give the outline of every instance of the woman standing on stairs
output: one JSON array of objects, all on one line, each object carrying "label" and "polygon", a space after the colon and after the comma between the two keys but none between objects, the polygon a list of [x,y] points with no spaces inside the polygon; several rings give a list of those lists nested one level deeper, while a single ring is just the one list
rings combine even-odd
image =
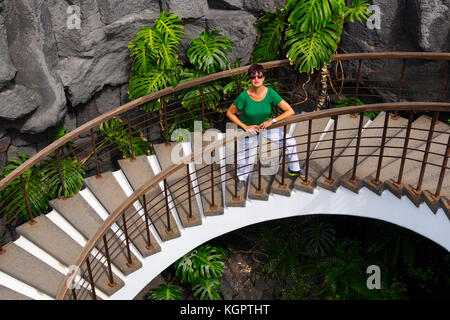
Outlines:
[{"label": "woman standing on stairs", "polygon": [[[271,88],[264,86],[264,67],[258,64],[254,64],[249,68],[248,73],[251,82],[251,86],[248,90],[244,90],[234,101],[229,108],[227,112],[227,117],[239,127],[253,135],[245,138],[238,141],[238,151],[237,174],[239,179],[238,184],[238,190],[243,188],[248,178],[248,174],[252,171],[258,143],[257,134],[261,133],[261,135],[269,141],[278,142],[279,148],[283,148],[283,132],[280,128],[268,129],[273,123],[289,117],[295,114],[291,106],[283,99]],[[304,178],[303,170],[301,170],[296,148],[296,140],[288,135],[286,137],[286,151],[288,166],[288,174],[291,176],[300,176]],[[283,112],[282,114],[269,120],[273,106],[278,106]],[[236,115],[237,110],[242,110],[242,114],[239,119]]]}]

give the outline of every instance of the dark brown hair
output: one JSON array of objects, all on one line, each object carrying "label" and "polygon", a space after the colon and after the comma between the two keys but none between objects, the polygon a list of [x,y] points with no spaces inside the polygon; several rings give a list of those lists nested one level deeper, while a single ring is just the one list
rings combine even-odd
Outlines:
[{"label": "dark brown hair", "polygon": [[254,64],[248,69],[248,73],[249,77],[253,75],[256,75],[260,73],[263,75],[265,75],[264,72],[264,67],[262,65],[258,64]]}]

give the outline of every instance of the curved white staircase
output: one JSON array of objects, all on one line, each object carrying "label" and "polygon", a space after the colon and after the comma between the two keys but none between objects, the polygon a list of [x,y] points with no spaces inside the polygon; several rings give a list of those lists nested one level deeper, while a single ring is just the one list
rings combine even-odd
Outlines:
[{"label": "curved white staircase", "polygon": [[[192,174],[192,186],[197,195],[192,204],[192,217],[188,218],[187,203],[170,203],[170,220],[171,232],[167,232],[167,219],[159,219],[150,225],[150,247],[148,241],[142,210],[142,203],[138,202],[124,215],[128,219],[135,210],[141,210],[141,216],[132,217],[126,224],[141,219],[130,247],[133,264],[128,264],[123,236],[108,242],[108,250],[121,252],[111,260],[116,286],[109,286],[106,257],[103,247],[98,257],[104,267],[96,284],[96,294],[101,299],[132,299],[155,277],[177,259],[204,242],[233,230],[264,221],[310,214],[343,214],[379,219],[407,228],[428,238],[450,251],[450,216],[448,205],[450,197],[450,179],[444,179],[441,195],[441,207],[413,202],[399,193],[384,192],[366,182],[376,173],[380,141],[381,133],[385,115],[383,111],[374,121],[364,118],[357,175],[363,183],[354,185],[347,182],[352,170],[359,118],[346,115],[338,118],[338,132],[333,170],[334,183],[326,183],[329,162],[328,158],[334,120],[329,118],[312,120],[312,135],[311,156],[319,159],[310,161],[310,174],[318,183],[311,186],[303,185],[300,180],[287,177],[288,189],[280,188],[281,172],[274,176],[262,176],[263,193],[256,192],[258,182],[256,174],[252,174],[246,187],[240,191],[241,201],[233,201],[234,183],[228,174],[216,165],[214,175],[219,184],[214,187],[215,208],[211,208],[211,191],[197,185],[196,176],[202,174],[199,183],[210,178],[210,165],[190,163],[189,167]],[[103,173],[101,177],[90,177],[85,180],[87,187],[72,198],[51,200],[52,212],[36,218],[34,224],[27,223],[16,229],[21,238],[4,246],[4,250],[0,255],[0,299],[54,299],[61,283],[86,243],[110,214],[138,188],[171,165],[170,153],[179,143],[153,145],[156,155],[119,160],[120,171]],[[402,148],[388,148],[394,146],[402,146],[408,120],[400,117],[396,119],[391,117],[380,181],[395,179],[399,169]],[[403,180],[405,185],[416,184],[431,118],[422,115],[411,126],[425,131],[412,130],[409,157],[420,161],[407,161]],[[440,162],[445,151],[450,128],[447,124],[437,121],[433,141],[442,143],[431,146],[430,161]],[[422,189],[433,193],[439,173],[434,166],[427,166]],[[290,126],[288,133],[296,137],[297,144],[304,145],[307,138],[307,122]],[[166,179],[170,198],[188,192],[182,188],[175,191],[170,188],[179,177],[175,174]],[[161,183],[161,192],[150,191],[145,198],[164,201],[164,187]],[[121,219],[109,231],[108,237],[124,225]],[[182,143],[184,155],[189,154],[193,148],[190,143]],[[306,150],[299,150],[302,165],[306,158]],[[90,290],[86,287],[78,290]]]}]

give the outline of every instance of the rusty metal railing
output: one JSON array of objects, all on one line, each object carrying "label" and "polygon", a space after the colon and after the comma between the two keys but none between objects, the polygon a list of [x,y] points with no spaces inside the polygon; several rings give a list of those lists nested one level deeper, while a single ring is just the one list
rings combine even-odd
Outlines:
[{"label": "rusty metal railing", "polygon": [[[213,192],[214,186],[231,181],[237,181],[235,170],[237,163],[235,141],[251,135],[245,132],[215,142],[196,152],[187,156],[157,175],[150,181],[138,189],[110,215],[92,238],[88,242],[74,264],[84,270],[74,287],[79,285],[87,290],[77,292],[68,290],[66,280],[61,286],[57,299],[70,297],[77,299],[95,298],[96,282],[105,271],[111,281],[110,285],[114,285],[114,275],[111,270],[111,261],[120,254],[125,254],[131,268],[133,263],[130,251],[130,246],[139,234],[138,230],[143,225],[149,233],[149,225],[165,218],[168,232],[170,232],[170,220],[171,210],[177,206],[194,201],[197,194],[203,192]],[[369,136],[368,140],[375,138],[383,140],[378,152],[361,155],[359,147],[354,147],[355,153],[347,155],[350,161],[360,157],[374,157],[381,163],[384,157],[382,151],[392,147],[402,151],[394,158],[401,162],[418,160],[408,157],[408,152],[420,150],[408,148],[408,141],[411,131],[421,130],[427,133],[429,138],[420,140],[426,147],[422,151],[425,158],[421,162],[422,167],[435,167],[441,173],[433,191],[434,198],[439,198],[447,167],[449,153],[447,143],[446,152],[434,155],[438,160],[428,161],[428,157],[431,153],[430,148],[431,144],[444,144],[432,141],[429,137],[436,133],[450,135],[449,131],[435,131],[438,113],[450,110],[450,103],[413,103],[402,102],[398,103],[375,104],[368,106],[357,106],[325,110],[294,116],[274,124],[272,128],[279,128],[286,132],[289,125],[308,125],[307,143],[297,144],[298,154],[303,154],[304,166],[308,167],[311,163],[320,159],[309,155],[310,146],[317,142],[311,137],[324,133],[330,133],[332,142],[336,142],[336,132],[341,131],[335,127],[327,131],[311,132],[311,123],[319,119],[335,117],[335,124],[340,117],[357,114],[361,115],[365,112],[387,112],[383,126],[375,129],[383,129],[381,135]],[[393,128],[389,126],[389,118],[394,116],[395,111],[406,112],[410,115],[415,112],[430,112],[432,116],[431,126],[427,129],[419,129],[411,126],[412,120],[408,121],[405,137],[387,136],[387,130]],[[186,164],[204,154],[214,152],[219,155],[220,148],[228,148],[233,152],[221,158],[213,175],[209,174],[209,165],[194,171],[186,169]],[[157,202],[156,197],[150,199],[144,196],[156,187],[161,193],[159,183],[163,182],[165,197]],[[279,150],[282,169],[288,164],[285,152],[285,134]],[[341,153],[333,143],[333,147],[322,149],[330,154],[321,158],[329,160],[331,165],[334,155]],[[135,202],[140,200],[143,207],[125,218],[125,212],[132,207]],[[420,193],[425,170],[420,170],[417,180],[415,191]],[[387,139],[397,139],[404,141],[403,146],[389,146],[384,143]],[[179,171],[183,171],[182,177],[168,186],[166,180]],[[331,171],[326,174],[337,179],[330,164],[325,169]],[[354,161],[354,179],[358,179],[357,173],[358,161]],[[110,228],[115,223],[122,226],[112,234]],[[177,194],[177,190],[188,187],[189,193]],[[383,169],[381,164],[376,170],[376,180]],[[233,159],[232,168],[225,162],[226,158]],[[193,183],[195,181],[201,191],[194,192]],[[253,174],[258,174],[261,180],[259,167],[252,170]],[[345,143],[346,148],[355,137],[349,137]],[[304,182],[312,181],[307,172]],[[402,165],[397,178],[401,181]],[[200,182],[200,177],[205,175],[209,177]],[[358,122],[358,126],[352,129],[359,131],[361,127]],[[124,252],[118,243],[127,248]],[[97,254],[93,253],[93,248],[97,248]],[[171,196],[170,201],[168,196],[169,188]],[[232,190],[236,196],[238,190]],[[215,181],[219,175],[220,182]],[[281,185],[287,184],[283,179]],[[125,239],[117,242],[118,238]]]}]

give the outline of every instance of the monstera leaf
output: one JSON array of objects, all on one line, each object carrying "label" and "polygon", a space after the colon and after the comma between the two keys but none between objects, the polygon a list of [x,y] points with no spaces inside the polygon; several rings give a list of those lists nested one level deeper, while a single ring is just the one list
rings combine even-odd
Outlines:
[{"label": "monstera leaf", "polygon": [[197,69],[207,74],[209,74],[224,70],[229,64],[229,59],[226,53],[226,51],[232,52],[232,48],[230,44],[230,39],[226,37],[220,37],[220,32],[217,30],[213,30],[210,34],[207,30],[203,30],[200,37],[191,40],[190,45],[187,51],[187,55],[191,64]]}]

